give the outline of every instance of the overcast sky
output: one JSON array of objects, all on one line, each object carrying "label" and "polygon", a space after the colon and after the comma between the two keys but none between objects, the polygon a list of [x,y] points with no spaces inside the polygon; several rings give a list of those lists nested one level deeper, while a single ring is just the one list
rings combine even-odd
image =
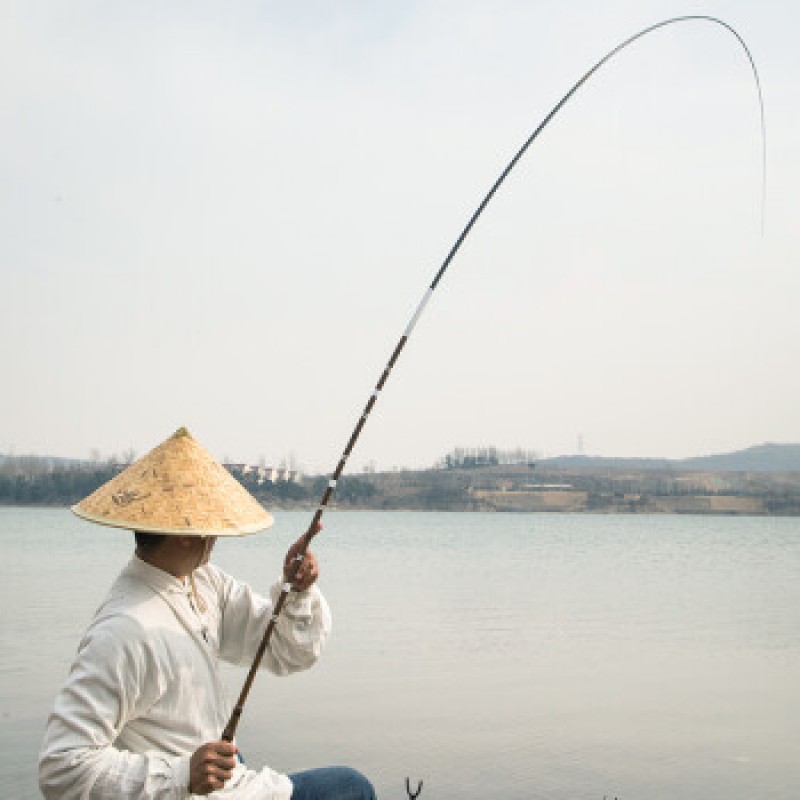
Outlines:
[{"label": "overcast sky", "polygon": [[463,225],[511,156],[558,99],[594,61],[637,29],[674,14],[705,13],[722,17],[744,36],[760,69],[766,104],[769,161],[765,236],[760,233],[761,150],[757,96],[747,58],[734,38],[718,26],[692,23],[656,32],[619,55],[572,100],[537,142],[490,206],[433,296],[357,446],[349,467],[428,466],[454,446],[526,447],[548,455],[577,453],[679,457],[727,451],[766,441],[799,442],[800,244],[797,195],[800,184],[800,3],[770,0],[717,2],[445,0],[378,2],[134,2],[2,0],[0,4],[0,452],[81,457],[148,450],[184,424],[221,459],[276,462],[292,457],[308,471],[330,472],[408,319]]}]

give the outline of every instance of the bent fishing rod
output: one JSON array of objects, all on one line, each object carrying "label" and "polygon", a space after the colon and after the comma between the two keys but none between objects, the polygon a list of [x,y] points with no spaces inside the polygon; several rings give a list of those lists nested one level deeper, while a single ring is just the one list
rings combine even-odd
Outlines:
[{"label": "bent fishing rod", "polygon": [[233,741],[240,718],[258,669],[268,646],[276,623],[292,588],[292,584],[312,540],[321,527],[320,522],[355,445],[399,357],[440,281],[475,224],[499,188],[536,138],[572,97],[600,68],[621,51],[643,37],[659,29],[679,23],[704,22],[720,26],[734,36],[747,56],[757,88],[760,114],[762,153],[761,227],[763,234],[766,187],[766,135],[763,97],[760,80],[754,59],[744,40],[731,25],[716,17],[704,15],[685,15],[671,18],[646,27],[614,47],[588,70],[557,103],[519,149],[492,186],[466,224],[429,285],[392,353],[349,439],[324,492],[307,530],[298,541],[299,547],[286,572],[282,589],[240,694],[221,738],[229,742]]}]

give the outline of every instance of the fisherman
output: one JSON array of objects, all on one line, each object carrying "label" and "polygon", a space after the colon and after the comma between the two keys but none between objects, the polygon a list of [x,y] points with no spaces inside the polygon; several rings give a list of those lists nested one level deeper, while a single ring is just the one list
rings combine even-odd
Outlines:
[{"label": "fisherman", "polygon": [[[281,589],[281,581],[272,588],[270,601],[208,562],[217,537],[253,534],[272,525],[272,516],[183,428],[171,437],[72,508],[77,515],[92,522],[135,531],[135,555],[116,580],[81,641],[76,658],[47,724],[39,767],[40,788],[47,800],[92,800],[96,798],[170,800],[210,794],[224,800],[375,800],[369,780],[348,767],[328,767],[285,775],[266,767],[256,771],[243,764],[235,744],[220,739],[231,709],[223,695],[219,660],[250,666]],[[262,665],[278,676],[310,668],[319,657],[331,626],[330,611],[316,584],[319,571],[316,556],[308,549],[294,576]],[[301,547],[299,541],[290,548],[284,564],[284,580]]]}]

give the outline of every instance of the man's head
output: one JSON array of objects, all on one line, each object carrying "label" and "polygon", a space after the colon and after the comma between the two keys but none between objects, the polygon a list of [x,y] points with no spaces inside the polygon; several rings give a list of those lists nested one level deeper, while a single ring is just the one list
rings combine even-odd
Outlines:
[{"label": "man's head", "polygon": [[183,535],[153,534],[135,531],[136,554],[143,560],[181,579],[191,574],[195,569],[208,563],[217,537],[202,537]]},{"label": "man's head", "polygon": [[158,549],[166,538],[166,534],[159,534],[136,531],[134,533],[137,551],[142,554],[151,553]]}]

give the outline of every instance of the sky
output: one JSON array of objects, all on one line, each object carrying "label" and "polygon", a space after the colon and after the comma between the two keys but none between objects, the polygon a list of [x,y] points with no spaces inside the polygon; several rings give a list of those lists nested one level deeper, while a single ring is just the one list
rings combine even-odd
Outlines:
[{"label": "sky", "polygon": [[761,145],[757,94],[747,59],[736,39],[716,24],[688,23],[657,31],[618,55],[572,99],[530,149],[482,216],[431,299],[356,446],[348,470],[428,467],[456,446],[522,447],[543,454],[681,457],[726,452],[764,442],[799,442],[797,351],[800,338],[797,195],[800,178],[800,5],[786,0],[695,2],[452,0],[262,2],[1,0],[0,10],[0,452],[75,457],[147,452],[183,424],[221,460],[294,464],[310,472],[331,472],[384,366],[433,276],[474,209],[523,141],[576,80],[607,51],[639,29],[672,15],[709,14],[723,18],[745,38],[760,72],[766,109],[768,163],[765,226],[761,231]]}]

